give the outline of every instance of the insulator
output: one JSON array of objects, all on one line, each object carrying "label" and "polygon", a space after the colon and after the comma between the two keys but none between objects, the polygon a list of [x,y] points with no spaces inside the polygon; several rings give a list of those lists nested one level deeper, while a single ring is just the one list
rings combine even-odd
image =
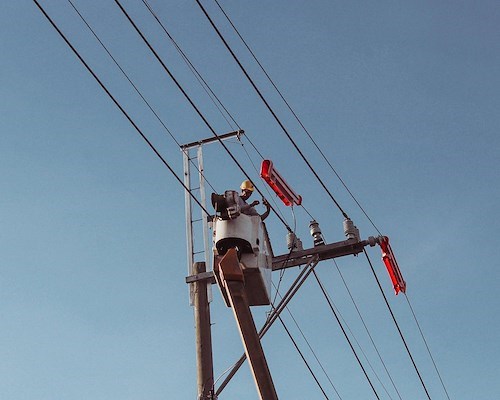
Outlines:
[{"label": "insulator", "polygon": [[322,237],[322,233],[318,223],[314,220],[312,221],[311,221],[309,226],[311,235],[313,237],[314,245],[314,246],[325,245],[324,241]]},{"label": "insulator", "polygon": [[261,166],[260,176],[264,179],[286,206],[301,205],[302,201],[302,197],[296,194],[276,170],[273,165],[272,161],[268,160],[263,160]]},{"label": "insulator", "polygon": [[291,232],[288,232],[287,237],[287,248],[291,251],[299,251],[303,250],[303,246],[301,241],[300,239],[296,237],[295,233]]},{"label": "insulator", "polygon": [[311,221],[309,226],[311,235],[312,236],[314,237],[317,234],[321,234],[321,229],[319,228],[319,224],[314,220],[312,221]]},{"label": "insulator", "polygon": [[349,239],[355,239],[360,242],[360,236],[358,228],[354,225],[353,221],[349,219],[345,219],[343,222],[344,233],[348,240]]},{"label": "insulator", "polygon": [[385,236],[380,236],[379,244],[381,248],[382,252],[382,259],[385,264],[393,285],[396,295],[400,292],[406,293],[406,283],[403,278],[397,262],[391,247],[389,243],[389,238]]},{"label": "insulator", "polygon": [[372,236],[368,237],[368,242],[370,246],[370,247],[374,247],[377,243],[377,238],[376,238]]},{"label": "insulator", "polygon": [[286,239],[287,241],[287,247],[290,251],[291,250],[294,248],[295,248],[296,241],[296,237],[295,233],[291,232],[288,232],[287,235]]}]

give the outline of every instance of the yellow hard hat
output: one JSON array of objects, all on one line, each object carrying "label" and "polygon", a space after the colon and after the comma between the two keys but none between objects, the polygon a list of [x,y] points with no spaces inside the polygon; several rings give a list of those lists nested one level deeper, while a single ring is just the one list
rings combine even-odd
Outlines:
[{"label": "yellow hard hat", "polygon": [[251,181],[248,180],[244,180],[246,181],[243,181],[240,187],[241,190],[248,190],[253,192],[254,191],[254,187]]}]

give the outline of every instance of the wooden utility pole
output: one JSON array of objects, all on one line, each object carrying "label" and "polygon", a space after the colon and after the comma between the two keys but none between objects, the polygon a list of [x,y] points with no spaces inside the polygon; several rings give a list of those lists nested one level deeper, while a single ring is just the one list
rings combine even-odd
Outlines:
[{"label": "wooden utility pole", "polygon": [[[193,293],[194,295],[194,302],[193,302],[195,321],[196,349],[197,365],[197,376],[198,400],[210,400],[214,399],[214,388],[213,365],[210,316],[210,311],[207,290],[207,280],[201,280],[194,283]],[[194,270],[196,274],[202,273],[206,272],[206,266],[205,262],[194,262]]]},{"label": "wooden utility pole", "polygon": [[[202,206],[206,208],[205,184],[202,146],[241,136],[244,132],[239,130],[218,136],[189,143],[180,146],[183,155],[184,177],[184,183],[187,189],[185,193],[186,229],[188,276],[196,276],[212,273],[205,268],[211,257],[209,241],[208,216],[202,209],[201,218],[193,218],[192,196],[197,195]],[[196,345],[198,400],[216,400],[213,388],[214,385],[210,314],[211,288],[211,282],[206,280],[199,280],[189,284],[190,303],[194,309]],[[201,222],[202,228],[203,245],[201,249],[195,249],[195,222]],[[190,165],[194,165],[198,172],[198,184],[193,185]],[[197,156],[191,157],[189,152],[195,148]],[[195,262],[195,258],[202,258],[205,262]]]}]

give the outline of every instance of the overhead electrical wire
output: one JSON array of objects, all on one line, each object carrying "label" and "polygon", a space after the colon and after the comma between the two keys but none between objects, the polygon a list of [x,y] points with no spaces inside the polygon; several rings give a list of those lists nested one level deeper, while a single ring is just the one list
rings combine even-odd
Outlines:
[{"label": "overhead electrical wire", "polygon": [[217,5],[235,32],[256,62],[287,107],[296,120],[319,152],[322,157],[339,180],[348,193],[355,202],[371,224],[380,235],[382,235],[380,231],[369,216],[363,207],[356,198],[340,175],[333,166],[313,137],[303,123],[296,112],[291,106],[257,57],[246,41],[242,36],[237,28],[229,16],[220,4],[218,0],[213,0]]},{"label": "overhead electrical wire", "polygon": [[[143,3],[162,29],[174,46],[195,76],[207,93],[214,104],[219,110],[232,129],[234,127],[228,119],[229,118],[240,131],[242,128],[217,95],[213,90],[206,80],[179,45],[168,30],[165,25],[160,19],[157,14],[147,0],[142,0]],[[262,159],[264,158],[248,136],[245,136],[249,142],[261,157]]]},{"label": "overhead electrical wire", "polygon": [[210,86],[174,38],[162,22],[152,7],[147,0],[142,0],[142,2],[146,7],[150,13],[160,26],[187,65],[208,95],[211,100],[222,115],[230,127],[234,129],[234,127],[229,120],[230,119],[239,130],[243,130],[232,115],[224,105],[220,99],[211,88]]},{"label": "overhead electrical wire", "polygon": [[[213,135],[219,142],[230,157],[246,177],[251,180],[248,174],[224,143],[209,122],[196,105],[170,70],[166,65],[153,47],[136,24],[118,0],[114,0],[117,5],[134,29],[136,31],[155,57],[169,77],[201,119],[207,128],[211,131]],[[275,211],[276,215],[288,230],[292,231],[284,219]],[[254,185],[256,190],[262,195],[262,193],[256,185]]]},{"label": "overhead electrical wire", "polygon": [[[311,352],[339,398],[342,399],[339,393],[315,352],[310,343],[307,339],[303,331],[296,320],[288,307],[285,307]],[[279,288],[281,284],[284,274],[286,271],[285,267],[294,250],[294,244],[292,244],[287,257],[283,263],[283,269],[280,270],[279,280],[277,285],[273,285],[275,289],[275,296],[271,303],[271,312],[275,309],[274,305],[278,296],[283,299],[279,292]],[[312,371],[308,363],[298,347],[297,343],[296,343],[291,334],[280,317],[279,319],[287,333],[303,360],[306,366],[313,376],[314,379],[320,388],[320,389],[326,398],[326,394],[323,389],[319,382]],[[292,205],[292,213],[294,216],[294,227],[293,231],[295,232],[296,228],[296,221]]]},{"label": "overhead electrical wire", "polygon": [[84,66],[97,82],[99,85],[127,119],[142,138],[161,161],[168,169],[174,177],[190,195],[194,201],[198,204],[203,211],[210,215],[208,212],[195,196],[193,195],[189,189],[177,175],[170,165],[162,156],[152,143],[134,121],[122,106],[111,93],[89,65],[80,54],[65,35],[47,13],[45,10],[37,0],[32,0],[53,27]]},{"label": "overhead electrical wire", "polygon": [[[174,140],[180,147],[180,145],[175,138],[171,133],[163,122],[144,97],[140,92],[137,87],[131,80],[116,60],[111,54],[103,43],[95,33],[83,16],[70,0],[68,1],[71,5],[96,38],[124,75],[150,109],[167,131]],[[320,389],[327,399],[329,399],[317,378],[307,362],[304,356],[299,349],[297,344],[291,335],[283,320],[279,317],[280,321],[288,334],[294,345]],[[110,95],[109,91],[102,85],[99,79],[98,81],[101,85],[108,95]],[[88,68],[91,73],[97,80],[97,76]],[[124,111],[115,100],[115,104],[124,112]],[[134,127],[138,128],[129,117],[127,116],[132,123],[133,123]],[[83,64],[88,67],[86,63]],[[79,57],[82,61],[84,60]],[[71,45],[70,47],[74,49]],[[46,16],[48,15],[44,13]],[[209,185],[213,188],[210,184]]]},{"label": "overhead electrical wire", "polygon": [[[173,43],[193,72],[198,78],[199,81],[208,93],[208,90],[213,96],[209,96],[215,104],[214,97],[234,123],[241,129],[239,125],[231,115],[227,109],[213,91],[205,80],[191,62],[169,33],[147,1],[143,0],[143,2],[154,17],[163,29],[164,31]],[[327,395],[301,351],[281,317],[278,317],[289,337],[305,364],[324,396],[328,399]],[[258,171],[246,149],[244,149],[252,164],[258,175]],[[261,157],[263,157],[251,140],[248,138],[250,143]],[[327,377],[340,399],[340,397],[336,389],[328,375]],[[310,349],[312,349],[309,343],[302,332],[299,327],[300,332],[308,344]],[[324,372],[326,372],[314,352],[313,353]],[[243,143],[241,143],[242,147],[244,148]],[[224,117],[228,123],[230,122]],[[217,108],[220,109],[216,104]],[[297,323],[294,318],[295,323]],[[282,273],[280,277],[282,277]]]},{"label": "overhead electrical wire", "polygon": [[[166,27],[164,23],[162,22],[153,8],[147,0],[142,0],[143,3],[162,29],[174,46],[207,94],[215,106],[220,112],[223,117],[231,128],[234,128],[233,123],[240,131],[242,128],[208,83],[183,50]],[[245,137],[263,160],[264,158],[247,134]],[[245,148],[244,150],[251,161],[251,159]],[[243,147],[242,141],[238,139],[242,146]],[[254,169],[258,172],[254,164]],[[271,193],[267,190],[269,195]],[[232,120],[232,123],[228,120]]]},{"label": "overhead electrical wire", "polygon": [[[297,321],[290,310],[289,307],[285,307],[287,311],[308,347],[316,361],[332,387],[338,397],[342,400],[342,398],[329,375],[323,365],[312,346],[309,341],[306,337],[303,331],[299,325]],[[275,286],[275,289],[278,295],[278,290],[279,288]]]},{"label": "overhead electrical wire", "polygon": [[[323,187],[345,218],[349,218],[338,202],[335,199],[316,172],[312,167],[288,132],[253,81],[235,54],[232,50],[199,0],[195,0],[216,32],[253,87],[286,135]],[[352,193],[326,157],[298,117],[296,113],[291,108],[280,92],[277,87],[275,87],[300,124],[326,161],[330,167],[337,176],[353,199],[377,231],[381,234],[380,231],[373,222],[364,209]],[[363,367],[360,362],[362,369],[378,399],[378,395]],[[414,364],[415,368],[427,394],[428,395],[427,389],[415,364]],[[352,344],[349,342],[353,351]],[[321,287],[321,282],[318,282]],[[413,358],[410,354],[413,363]],[[359,360],[358,356],[355,357]],[[266,74],[270,80],[267,73]],[[402,338],[404,342],[403,335]]]},{"label": "overhead electrical wire", "polygon": [[[233,123],[240,131],[242,128],[228,109],[214,91],[209,84],[177,42],[147,0],[142,0],[143,3],[169,39],[181,56],[182,58],[205,91],[212,102],[219,111],[230,127],[234,128]],[[274,212],[279,212],[280,216],[284,219],[284,217],[279,208],[274,197],[266,186],[264,186],[269,196],[268,198],[275,204]],[[263,159],[265,158],[247,134],[244,137],[259,155]],[[248,152],[244,146],[242,141],[238,138],[241,146],[252,164],[258,176],[259,172],[257,168],[254,164]]]},{"label": "overhead electrical wire", "polygon": [[[318,357],[297,321],[288,307],[285,306],[286,309],[314,357],[338,397],[342,400],[342,398],[339,393]],[[278,296],[283,300],[283,298],[278,291],[286,269],[285,267],[294,250],[294,244],[292,244],[289,251],[288,256],[283,263],[283,269],[280,270],[279,280],[277,285],[273,285],[275,289],[275,296],[271,303],[271,311],[276,310],[274,305]],[[309,365],[292,336],[281,317],[279,317],[280,321],[293,343],[307,367],[323,394],[328,398],[321,385],[317,379]],[[293,233],[296,229],[296,220],[295,215],[293,212],[293,205],[292,207],[292,213],[294,217],[294,226]]]},{"label": "overhead electrical wire", "polygon": [[223,36],[204,7],[199,0],[196,0],[196,2],[219,37],[235,61],[238,65],[249,82],[265,105],[266,107],[294,147],[318,181],[342,214],[344,218],[349,219],[347,214],[332,194],[306,157],[281,121],[276,114],[244,67]]},{"label": "overhead electrical wire", "polygon": [[[217,5],[235,32],[247,49],[263,72],[269,81],[290,111],[299,124],[305,132],[316,148],[340,181],[361,210],[376,230],[381,235],[380,231],[369,216],[356,198],[318,145],[310,133],[277,86],[255,54],[234,24],[229,16],[221,6],[218,0],[213,0]],[[224,43],[228,47],[227,43],[217,29],[206,11],[201,5],[199,1],[197,0],[198,4],[202,9],[214,28],[217,32]],[[351,296],[354,303],[359,315],[359,310]],[[229,49],[234,58],[235,57],[233,52]],[[345,285],[350,295],[351,295],[346,285]],[[362,318],[362,323],[366,326]],[[370,334],[370,339],[373,340]],[[397,390],[393,382],[394,387]],[[399,392],[398,395],[400,397]]]},{"label": "overhead electrical wire", "polygon": [[[88,22],[79,10],[71,0],[67,0],[74,10],[96,39],[117,67],[159,122],[176,144],[177,146],[182,148],[181,144],[166,125],[157,112],[151,105],[119,63]],[[214,104],[231,127],[232,127],[227,118],[220,108],[221,106],[240,130],[241,128],[214,92],[177,43],[158,18],[151,7],[146,0],[142,1],[161,26],[194,74]],[[189,161],[203,178],[215,193],[216,190],[196,163],[189,157]],[[269,189],[266,187],[268,194],[270,194]],[[252,142],[248,139],[251,144],[255,147]],[[272,196],[271,198],[277,206]],[[280,213],[281,217],[284,218],[282,214]],[[256,167],[254,166],[255,170],[257,171]],[[212,96],[217,100],[215,101]],[[239,141],[242,146],[244,145]]]},{"label": "overhead electrical wire", "polygon": [[[207,93],[209,97],[216,107],[221,113],[223,117],[228,123],[230,127],[233,127],[226,116],[226,114],[236,126],[242,131],[241,127],[233,116],[205,79],[176,41],[168,30],[165,25],[160,19],[157,14],[147,0],[141,0],[151,14],[160,26],[188,66],[200,83],[200,84]],[[247,134],[245,138],[259,155],[261,159],[265,158]],[[312,219],[314,218],[304,205],[301,206]],[[250,160],[252,160],[245,148],[244,150]],[[271,200],[276,204],[276,203],[271,195]],[[257,169],[254,164],[254,168],[257,172],[259,174]],[[283,218],[282,214],[280,213],[281,217]],[[270,194],[269,190],[266,191]],[[221,111],[225,111],[225,114]],[[241,145],[244,147],[242,142]]]},{"label": "overhead electrical wire", "polygon": [[[174,46],[188,66],[209,96],[209,97],[221,113],[228,124],[232,128],[234,127],[228,119],[229,118],[240,131],[242,128],[228,109],[214,91],[203,76],[195,66],[173,37],[173,36],[168,30],[165,25],[160,19],[157,14],[147,0],[142,0],[143,3],[162,29]],[[247,134],[245,137],[263,160],[264,158]]]},{"label": "overhead electrical wire", "polygon": [[[172,139],[180,148],[181,144],[166,125],[159,115],[147,100],[137,86],[132,80],[106,46],[85,18],[71,0],[67,0],[74,10],[96,39],[108,55],[143,101],[153,114]],[[192,159],[188,159],[195,168],[204,178],[207,183],[213,191],[216,191],[210,182]]]},{"label": "overhead electrical wire", "polygon": [[435,370],[438,376],[447,398],[450,400],[450,397],[447,389],[438,368],[433,356],[430,350],[429,346],[421,328],[408,296],[405,292],[404,294],[405,298],[406,298],[407,302],[412,314],[419,331],[426,348],[429,355],[433,364]]},{"label": "overhead electrical wire", "polygon": [[321,384],[317,378],[314,372],[307,361],[290,332],[284,323],[280,315],[278,318],[280,321],[287,334],[292,342],[296,350],[299,354],[306,366],[315,381],[317,385],[320,389],[325,398],[328,400],[329,398]]},{"label": "overhead electrical wire", "polygon": [[[371,218],[357,199],[321,149],[310,133],[277,86],[245,40],[228,15],[217,0],[213,0],[217,5],[229,23],[254,59],[265,75],[294,117],[312,142],[323,158],[342,184],[346,190],[375,229],[381,236],[382,234]],[[449,400],[449,396],[436,364],[425,339],[407,296],[405,296],[407,300],[423,340],[439,378]],[[399,397],[401,397],[394,383],[392,378],[388,372],[385,364],[381,358],[377,348],[376,350],[382,362]],[[215,26],[208,16],[208,15],[204,9],[205,14],[215,28]],[[359,310],[354,302],[358,313],[359,315]],[[221,38],[227,46],[227,44],[221,36]],[[371,334],[369,338],[373,341]],[[196,2],[201,6],[199,1]],[[235,56],[230,49],[232,55]],[[363,319],[362,320],[367,329]]]},{"label": "overhead electrical wire", "polygon": [[[176,41],[168,30],[165,25],[160,19],[157,14],[147,0],[141,0],[150,13],[160,26],[188,66],[210,98],[230,127],[233,127],[228,118],[241,130],[241,127],[233,116],[202,75]],[[244,137],[259,155],[263,159],[265,158],[247,134]],[[272,209],[277,213],[279,209],[274,197],[265,185],[266,190],[270,196],[269,197],[276,207]],[[259,173],[250,156],[244,147],[244,146],[240,139],[241,145],[251,162],[258,176]],[[308,215],[313,219],[314,219],[311,214],[304,205],[301,205]],[[280,219],[284,219],[282,214],[279,210]]]},{"label": "overhead electrical wire", "polygon": [[[303,333],[300,327],[290,311],[287,306],[287,311],[288,311],[292,319],[299,330],[312,353],[318,363],[338,396],[341,397],[330,378],[317,356],[312,347]],[[371,369],[378,380],[387,394],[391,399],[391,397],[387,390],[372,366],[365,353],[356,339],[352,331],[348,325],[347,323],[339,312],[340,317],[344,322],[353,337],[368,363]],[[368,329],[361,316],[352,296],[351,295],[351,300],[352,300],[364,324],[367,331],[369,330]],[[275,287],[276,291],[276,297],[278,294],[278,288]],[[319,278],[315,272],[316,279],[319,280]],[[328,295],[325,290],[324,292],[325,296],[329,296]],[[329,304],[331,304],[333,300],[329,299]],[[293,248],[290,252],[289,256],[290,256],[293,249]],[[337,265],[335,261],[334,259],[335,265]],[[368,333],[371,339],[371,335]],[[280,278],[280,283],[281,281],[281,276]],[[379,356],[381,359],[380,355],[379,353]],[[356,355],[355,351],[354,354]],[[358,361],[360,361],[359,358]],[[344,283],[345,285],[345,280]],[[378,354],[378,349],[377,352]],[[382,362],[383,364],[383,359]]]},{"label": "overhead electrical wire", "polygon": [[[336,310],[340,318],[348,331],[351,335],[354,341],[363,355],[368,365],[378,381],[381,385],[385,392],[389,397],[392,400],[392,397],[388,391],[386,387],[379,376],[375,370],[366,353],[346,320],[343,316],[339,309],[326,289],[327,288],[323,285],[325,288],[325,295],[329,298],[332,305]],[[363,324],[370,338],[373,339],[360,313],[356,303],[353,303]],[[372,344],[379,355],[381,362],[385,365],[379,353],[377,348],[372,340]]]},{"label": "overhead electrical wire", "polygon": [[386,297],[374,268],[370,259],[366,251],[367,250],[363,250],[372,272],[389,311],[392,317],[394,323],[398,331],[407,352],[424,390],[428,399],[431,400],[430,396],[421,374],[416,364],[409,348],[402,332]]},{"label": "overhead electrical wire", "polygon": [[[255,55],[241,35],[228,16],[222,8],[217,0],[214,0],[217,4],[223,13],[226,17],[233,28],[245,45],[263,71],[266,76],[269,80],[284,102],[298,122],[314,145],[320,153],[323,158],[340,181],[349,194],[372,225],[377,231],[381,235],[380,231],[356,198],[346,184],[342,178],[335,169],[309,132],[283,95]],[[449,396],[441,376],[434,360],[431,353],[419,324],[414,313],[408,298],[406,297],[407,300],[425,344],[433,363],[442,385],[445,391],[449,400]],[[389,373],[385,364],[382,359],[378,350],[373,342],[373,338],[371,337],[364,321],[360,315],[363,323],[367,331],[380,359],[400,399],[401,399],[400,394],[396,387],[392,378]],[[251,144],[260,156],[263,158],[262,154],[258,150],[255,146],[250,139],[248,139]],[[206,12],[204,11],[206,15],[219,35],[221,36],[217,29]],[[344,217],[348,218],[341,208],[339,207],[340,211],[344,214]],[[310,213],[304,207],[305,211],[309,214],[310,217],[314,219]],[[222,106],[226,112],[230,115],[226,108]],[[227,44],[222,37],[221,38],[227,47]],[[219,99],[215,96],[218,102],[222,105]],[[354,302],[358,313],[359,315],[359,310]],[[203,11],[203,8],[199,2],[197,1],[200,6]],[[233,52],[228,48],[233,56],[234,56]],[[232,121],[236,123],[236,121],[231,117]],[[337,205],[338,207],[338,203],[332,198]],[[299,149],[297,149],[301,155],[302,155]],[[213,95],[213,92],[210,88],[210,90]],[[267,106],[267,102],[263,99],[266,104]],[[297,347],[297,349],[300,354],[300,351]],[[248,152],[245,151],[249,157]],[[290,337],[292,340],[293,342],[293,337]],[[307,364],[306,360],[303,361]],[[280,317],[280,321],[283,322]],[[287,333],[290,334],[287,329]],[[206,84],[204,80],[202,81]],[[245,71],[245,75],[247,75]],[[255,164],[254,167],[256,169]],[[274,114],[274,113],[270,110]]]},{"label": "overhead electrical wire", "polygon": [[[240,33],[228,15],[217,0],[213,0],[217,5],[234,30],[254,59],[294,117],[312,142],[330,168],[334,173],[365,216],[379,234],[382,235],[379,229],[375,224],[364,208],[357,199],[321,149],[310,133],[277,86]],[[405,296],[407,300],[418,328],[439,378],[448,399],[449,395],[433,357],[424,336],[407,296]],[[201,4],[199,0],[196,0],[198,4],[230,52],[242,69],[243,68],[230,48]],[[383,364],[399,397],[401,397],[384,363]],[[429,395],[422,380],[420,374],[417,369],[418,376],[421,380],[427,395]],[[249,80],[251,80],[247,73],[243,71]],[[251,82],[255,89],[259,92],[253,83]],[[380,355],[377,348],[376,352]],[[370,334],[370,339],[373,341]],[[263,99],[266,104],[268,103]]]},{"label": "overhead electrical wire", "polygon": [[356,352],[341,322],[337,312],[335,310],[331,301],[328,296],[325,288],[318,276],[315,270],[313,274],[328,304],[344,335],[353,353],[369,384],[371,388],[377,399],[381,399],[378,394],[359,357]]},{"label": "overhead electrical wire", "polygon": [[[211,88],[203,77],[177,43],[161,21],[147,1],[143,0],[144,4],[162,28],[165,33],[169,38],[190,68],[198,80],[209,96],[212,101],[221,112],[228,123],[229,122],[215,102],[214,97],[222,108],[229,116],[239,129],[241,129],[240,125],[235,120],[221,101]],[[91,31],[123,73],[145,102],[154,114],[160,121],[167,131],[172,137],[179,147],[181,145],[162,122],[159,117],[126,74],[113,57],[82,16],[71,2],[71,0],[68,0],[79,15]],[[214,191],[216,191],[207,179],[204,177],[207,182]],[[190,160],[199,172],[201,173],[196,165]],[[253,144],[249,139],[250,142],[254,147],[257,150]],[[285,219],[281,216],[283,221]]]},{"label": "overhead electrical wire", "polygon": [[[333,258],[333,262],[340,276],[344,286],[345,287],[361,321],[382,364],[400,400],[402,400],[399,392],[395,384],[391,375],[388,370],[384,361],[373,339],[357,305],[345,280],[340,270],[336,260]],[[338,311],[339,316],[344,322],[347,328],[363,354],[371,369],[375,376],[382,386],[384,390],[388,395],[391,399],[391,397],[386,388],[372,366],[366,354],[356,338],[350,327],[340,313],[340,311]],[[330,306],[333,307],[333,302],[323,285],[324,290],[323,292],[326,299]],[[323,235],[321,235],[324,243],[327,243]],[[320,280],[316,273],[316,280]]]},{"label": "overhead electrical wire", "polygon": [[[103,83],[74,47],[69,41],[64,34],[46,12],[37,0],[33,0],[42,13],[47,19],[62,38],[89,72],[132,125],[148,145],[162,162],[169,170],[180,184],[188,191],[196,203],[209,215],[208,211],[201,204],[185,185],[168,163],[149,140]],[[150,48],[169,74],[172,79],[208,127],[218,139],[218,136],[208,122],[200,112],[177,81],[159,58],[137,27],[117,0],[115,1],[137,31]],[[249,177],[234,157],[219,138],[222,145],[247,177]],[[417,373],[430,400],[430,398],[420,375],[417,369]],[[331,196],[345,217],[348,218],[333,197]],[[286,227],[290,230],[287,224],[280,218]],[[298,148],[296,149],[302,154]],[[410,358],[413,360],[410,353]]]},{"label": "overhead electrical wire", "polygon": [[344,286],[346,289],[351,300],[362,323],[377,354],[379,359],[381,362],[384,369],[390,380],[392,385],[396,392],[400,400],[403,400],[390,373],[382,357],[378,348],[375,343],[373,338],[363,317],[362,316],[358,306],[354,299],[350,290],[345,280],[335,259],[333,261],[340,276]]},{"label": "overhead electrical wire", "polygon": [[169,170],[176,179],[184,188],[198,205],[208,214],[208,212],[198,200],[190,191],[176,174],[175,172],[169,164],[161,155],[126,111],[111,93],[93,70],[76,49],[65,35],[56,24],[37,0],[33,0],[35,4],[41,12],[65,42],[96,81],[131,124],[134,128],[162,162]]}]

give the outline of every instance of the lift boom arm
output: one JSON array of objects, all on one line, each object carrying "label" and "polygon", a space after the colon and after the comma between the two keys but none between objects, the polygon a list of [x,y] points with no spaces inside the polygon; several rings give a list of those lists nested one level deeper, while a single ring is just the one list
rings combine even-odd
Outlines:
[{"label": "lift boom arm", "polygon": [[233,248],[228,250],[225,255],[219,263],[221,283],[228,295],[231,305],[238,327],[255,382],[261,400],[278,400],[272,379],[256,328],[246,294],[243,271],[239,262],[236,249]]}]

